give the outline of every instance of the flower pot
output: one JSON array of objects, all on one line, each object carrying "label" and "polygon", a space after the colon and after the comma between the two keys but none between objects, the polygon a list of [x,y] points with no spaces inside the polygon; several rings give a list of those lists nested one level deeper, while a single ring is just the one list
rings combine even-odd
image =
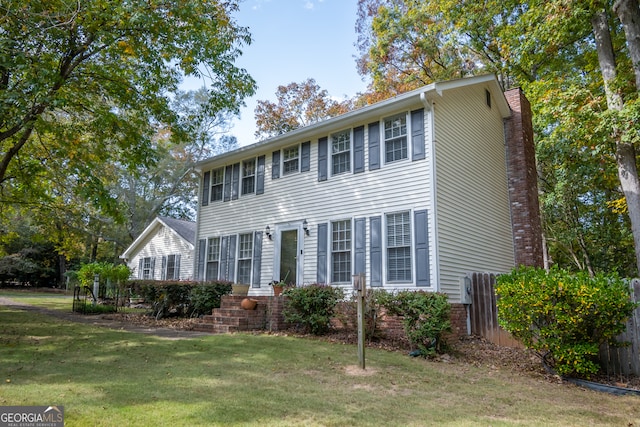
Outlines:
[{"label": "flower pot", "polygon": [[246,298],[241,301],[241,308],[245,309],[246,310],[253,310],[256,308],[258,301],[254,299]]},{"label": "flower pot", "polygon": [[232,295],[241,296],[247,296],[248,294],[249,289],[250,285],[246,284],[233,284],[232,287]]},{"label": "flower pot", "polygon": [[275,285],[273,286],[274,296],[280,296],[283,291],[284,287],[282,286]]}]

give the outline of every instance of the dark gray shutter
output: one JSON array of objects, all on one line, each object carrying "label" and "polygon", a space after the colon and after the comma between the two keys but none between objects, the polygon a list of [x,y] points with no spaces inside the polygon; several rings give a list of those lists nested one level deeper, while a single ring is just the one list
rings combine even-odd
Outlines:
[{"label": "dark gray shutter", "polygon": [[161,269],[161,280],[167,280],[168,278],[166,274],[167,268],[167,256],[162,256],[161,264],[162,262]]},{"label": "dark gray shutter", "polygon": [[138,272],[138,279],[143,279],[143,269],[144,259],[142,256],[140,259],[139,257]]},{"label": "dark gray shutter", "polygon": [[196,279],[201,281],[205,280],[204,272],[205,266],[206,244],[206,239],[199,239],[198,244],[197,267]]},{"label": "dark gray shutter", "polygon": [[380,126],[379,122],[375,122],[368,125],[368,136],[369,140],[368,144],[369,154],[369,170],[374,170],[380,168]]},{"label": "dark gray shutter", "polygon": [[380,216],[379,216],[369,218],[370,224],[370,276],[370,286],[374,287],[378,287],[382,286],[382,221]]},{"label": "dark gray shutter", "polygon": [[256,231],[254,237],[253,257],[252,264],[252,287],[256,288],[260,288],[261,270],[262,243],[263,241],[263,231]]},{"label": "dark gray shutter", "polygon": [[228,280],[228,246],[229,236],[224,236],[221,238],[220,257],[220,263],[219,278],[223,280]]},{"label": "dark gray shutter", "polygon": [[210,171],[208,171],[204,173],[202,183],[202,192],[201,205],[204,206],[208,205],[209,201],[210,179],[210,175],[211,175]]},{"label": "dark gray shutter", "polygon": [[328,137],[323,137],[318,140],[318,181],[326,181],[328,176]]},{"label": "dark gray shutter", "polygon": [[310,140],[301,144],[301,172],[305,172],[310,170],[311,144]]},{"label": "dark gray shutter", "polygon": [[230,201],[231,199],[232,176],[232,172],[233,168],[232,165],[229,165],[225,167],[224,185],[224,201]]},{"label": "dark gray shutter", "polygon": [[233,165],[232,185],[231,188],[231,200],[235,200],[238,199],[239,195],[240,179],[240,163],[237,163]]},{"label": "dark gray shutter", "polygon": [[328,223],[318,224],[317,230],[318,234],[317,261],[317,283],[322,284],[327,283],[327,267],[328,245]]},{"label": "dark gray shutter", "polygon": [[265,169],[265,156],[263,155],[257,158],[256,184],[256,194],[258,195],[264,193]]},{"label": "dark gray shutter", "polygon": [[427,210],[414,211],[415,244],[416,284],[418,286],[430,286],[430,279],[428,233],[428,217]]},{"label": "dark gray shutter", "polygon": [[355,236],[355,267],[353,273],[354,274],[366,273],[366,218],[356,218],[354,228]]},{"label": "dark gray shutter", "polygon": [[181,254],[177,254],[175,255],[174,270],[174,279],[181,279],[180,274],[180,266]]},{"label": "dark gray shutter", "polygon": [[354,166],[353,164],[354,173],[365,172],[364,155],[364,126],[360,126],[354,129],[354,160],[353,158]]},{"label": "dark gray shutter", "polygon": [[411,112],[411,128],[412,160],[418,160],[425,159],[425,149],[424,126],[424,109],[419,109]]},{"label": "dark gray shutter", "polygon": [[237,236],[233,235],[229,236],[228,253],[228,260],[227,258],[228,264],[227,268],[228,270],[228,276],[227,280],[234,282],[235,280],[235,272],[236,264],[235,266],[236,248],[236,244]]},{"label": "dark gray shutter", "polygon": [[278,179],[280,176],[280,151],[278,150],[279,151],[274,151],[272,154],[272,179]]}]

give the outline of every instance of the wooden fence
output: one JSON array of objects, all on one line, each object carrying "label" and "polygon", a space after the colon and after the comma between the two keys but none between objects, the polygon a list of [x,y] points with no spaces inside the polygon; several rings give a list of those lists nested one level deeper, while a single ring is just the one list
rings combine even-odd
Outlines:
[{"label": "wooden fence", "polygon": [[[497,298],[495,291],[496,275],[492,273],[469,273],[467,277],[471,279],[471,289],[472,303],[469,310],[471,329],[472,334],[480,336],[498,345],[512,347],[522,347],[521,343],[515,339],[507,332],[499,326],[496,302]],[[603,346],[600,351],[601,364],[606,374],[610,376],[623,375],[640,375],[640,306],[634,312],[627,324],[626,332],[617,337],[617,341],[630,343],[622,347],[615,347]],[[640,301],[640,279],[633,279],[630,284],[633,301]]]},{"label": "wooden fence", "polygon": [[497,312],[495,287],[496,279],[496,275],[492,273],[470,273],[467,277],[471,279],[471,291],[472,303],[469,310],[471,329],[471,333],[483,337],[489,341],[501,346],[516,347],[522,347],[521,343],[515,339],[507,332],[499,326]]}]

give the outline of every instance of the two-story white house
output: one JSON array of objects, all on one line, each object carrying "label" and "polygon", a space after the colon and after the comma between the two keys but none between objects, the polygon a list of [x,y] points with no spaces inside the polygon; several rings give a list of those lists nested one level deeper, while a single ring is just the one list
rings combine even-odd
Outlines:
[{"label": "two-story white house", "polygon": [[251,285],[251,295],[271,295],[270,281],[281,280],[298,285],[322,283],[352,288],[352,275],[365,273],[367,286],[389,290],[416,289],[445,292],[453,303],[464,299],[461,284],[466,273],[479,271],[506,272],[518,264],[537,264],[540,256],[538,204],[529,109],[526,99],[516,88],[506,98],[493,74],[433,84],[357,110],[270,139],[207,159],[196,166],[201,178],[193,274],[198,280],[223,279]]}]

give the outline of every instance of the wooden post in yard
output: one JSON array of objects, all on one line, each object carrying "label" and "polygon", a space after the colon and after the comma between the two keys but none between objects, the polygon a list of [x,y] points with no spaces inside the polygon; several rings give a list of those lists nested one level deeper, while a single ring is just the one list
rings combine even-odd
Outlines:
[{"label": "wooden post in yard", "polygon": [[354,282],[354,288],[357,292],[356,298],[357,300],[357,315],[358,345],[358,351],[359,365],[361,369],[365,369],[365,314],[364,316],[365,308],[366,284],[365,275],[361,273],[353,276]]}]

